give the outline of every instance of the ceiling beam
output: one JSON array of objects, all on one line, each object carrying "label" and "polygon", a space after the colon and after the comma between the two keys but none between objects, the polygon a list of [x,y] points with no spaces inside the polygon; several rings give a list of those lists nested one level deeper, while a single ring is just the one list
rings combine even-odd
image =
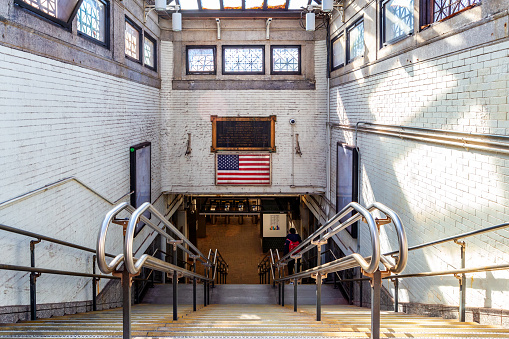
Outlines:
[{"label": "ceiling beam", "polygon": [[247,10],[243,11],[237,10],[203,10],[199,11],[193,10],[184,10],[186,11],[181,11],[183,18],[227,18],[294,18],[300,18],[301,15],[300,10],[291,10],[287,11],[273,10]]}]

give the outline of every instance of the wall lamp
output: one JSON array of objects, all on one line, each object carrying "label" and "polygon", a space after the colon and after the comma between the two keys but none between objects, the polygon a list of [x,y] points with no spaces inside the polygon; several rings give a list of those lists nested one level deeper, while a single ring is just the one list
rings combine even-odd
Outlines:
[{"label": "wall lamp", "polygon": [[216,20],[217,30],[217,39],[220,40],[221,38],[221,34],[220,19],[218,18],[214,19]]},{"label": "wall lamp", "polygon": [[167,0],[155,0],[155,5],[151,6],[149,5],[145,5],[145,22],[150,11],[154,10],[159,11],[176,11],[172,15],[172,27],[173,31],[182,31],[182,14],[178,12],[180,9],[180,5],[167,5]]},{"label": "wall lamp", "polygon": [[266,21],[266,39],[269,40],[270,38],[270,25],[272,21],[272,18],[268,18]]},{"label": "wall lamp", "polygon": [[335,9],[339,11],[342,16],[342,20],[344,21],[342,13],[343,7],[340,3],[341,0],[322,0],[321,6],[311,5],[307,6],[306,17],[306,31],[315,31],[315,14],[322,15],[329,15]]}]

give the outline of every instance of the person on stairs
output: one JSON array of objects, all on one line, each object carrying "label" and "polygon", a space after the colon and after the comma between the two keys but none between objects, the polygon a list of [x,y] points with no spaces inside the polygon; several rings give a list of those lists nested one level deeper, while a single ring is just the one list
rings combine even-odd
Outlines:
[{"label": "person on stairs", "polygon": [[[300,235],[296,234],[296,232],[295,228],[290,228],[289,233],[286,238],[284,248],[284,255],[288,254],[291,251],[299,245],[302,241]],[[294,272],[295,263],[295,259],[293,259],[288,262],[287,267],[288,265],[288,275],[292,275]],[[300,266],[300,259],[298,259],[298,266]]]}]

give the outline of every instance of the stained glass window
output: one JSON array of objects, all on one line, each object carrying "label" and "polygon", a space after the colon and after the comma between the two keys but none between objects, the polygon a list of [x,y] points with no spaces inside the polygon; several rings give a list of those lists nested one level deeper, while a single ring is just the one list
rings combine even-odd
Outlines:
[{"label": "stained glass window", "polygon": [[480,0],[433,0],[433,20],[434,22],[442,20],[470,6],[480,3]]},{"label": "stained glass window", "polygon": [[82,4],[79,9],[77,16],[77,27],[78,31],[92,38],[101,42],[106,43],[106,22],[107,4],[99,0],[83,0]]},{"label": "stained glass window", "polygon": [[129,21],[126,18],[125,27],[125,53],[127,56],[136,60],[140,60],[140,42],[141,30]]},{"label": "stained glass window", "polygon": [[216,74],[216,59],[215,61],[216,53],[216,46],[187,46],[187,74]]},{"label": "stained glass window", "polygon": [[155,70],[156,60],[156,41],[150,37],[145,33],[144,40],[144,62],[145,66]]},{"label": "stained glass window", "polygon": [[231,46],[223,46],[223,74],[265,74],[264,67],[264,46],[247,46],[243,47]]},{"label": "stained glass window", "polygon": [[69,27],[71,25],[75,15],[77,11],[76,7],[78,4],[79,0],[15,0],[14,2],[20,6],[28,9],[44,17],[65,27]]},{"label": "stained glass window", "polygon": [[364,31],[363,18],[355,23],[347,30],[348,48],[347,53],[348,51],[348,62],[352,61],[356,58],[364,55]]},{"label": "stained glass window", "polygon": [[394,41],[413,33],[414,17],[414,12],[413,8],[414,4],[414,0],[390,0],[382,3],[382,11],[383,31],[382,35],[383,39],[383,43]]},{"label": "stained glass window", "polygon": [[272,63],[271,68],[271,74],[300,74],[300,46],[271,46],[271,53],[272,51],[271,60]]},{"label": "stained glass window", "polygon": [[340,34],[332,40],[332,70],[334,70],[344,66],[345,62],[345,38],[344,34]]}]

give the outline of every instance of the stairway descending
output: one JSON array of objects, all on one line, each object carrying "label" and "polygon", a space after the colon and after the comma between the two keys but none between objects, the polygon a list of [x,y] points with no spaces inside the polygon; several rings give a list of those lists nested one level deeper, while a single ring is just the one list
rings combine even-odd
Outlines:
[{"label": "stairway descending", "polygon": [[[172,321],[171,305],[137,305],[133,307],[132,338],[266,338],[370,338],[370,309],[341,305],[322,305],[322,322],[315,321],[314,305],[299,307],[299,312],[293,312],[293,306],[263,305],[256,304],[240,305],[214,304],[200,309],[196,312],[192,312],[190,306],[179,306],[180,318],[176,321]],[[104,338],[122,338],[122,316],[121,309],[115,309],[20,323],[0,326],[0,338]],[[462,323],[455,321],[389,312],[382,312],[380,338],[509,338],[509,330],[470,322]]]},{"label": "stairway descending", "polygon": [[[210,304],[274,304],[278,302],[277,287],[267,284],[220,284],[211,289],[210,300]],[[156,284],[153,288],[149,289],[143,299],[143,303],[158,304],[172,304],[173,298],[172,285],[166,284]],[[314,305],[316,302],[316,285],[312,284],[298,285],[298,298],[297,300],[299,305]],[[347,304],[347,302],[341,295],[337,289],[334,289],[332,285],[322,285],[322,304]],[[192,284],[181,284],[179,288],[178,300],[179,304],[192,304]],[[285,287],[285,303],[293,304],[294,288],[294,284],[287,284]],[[203,305],[203,288],[197,287],[197,304]]]}]

